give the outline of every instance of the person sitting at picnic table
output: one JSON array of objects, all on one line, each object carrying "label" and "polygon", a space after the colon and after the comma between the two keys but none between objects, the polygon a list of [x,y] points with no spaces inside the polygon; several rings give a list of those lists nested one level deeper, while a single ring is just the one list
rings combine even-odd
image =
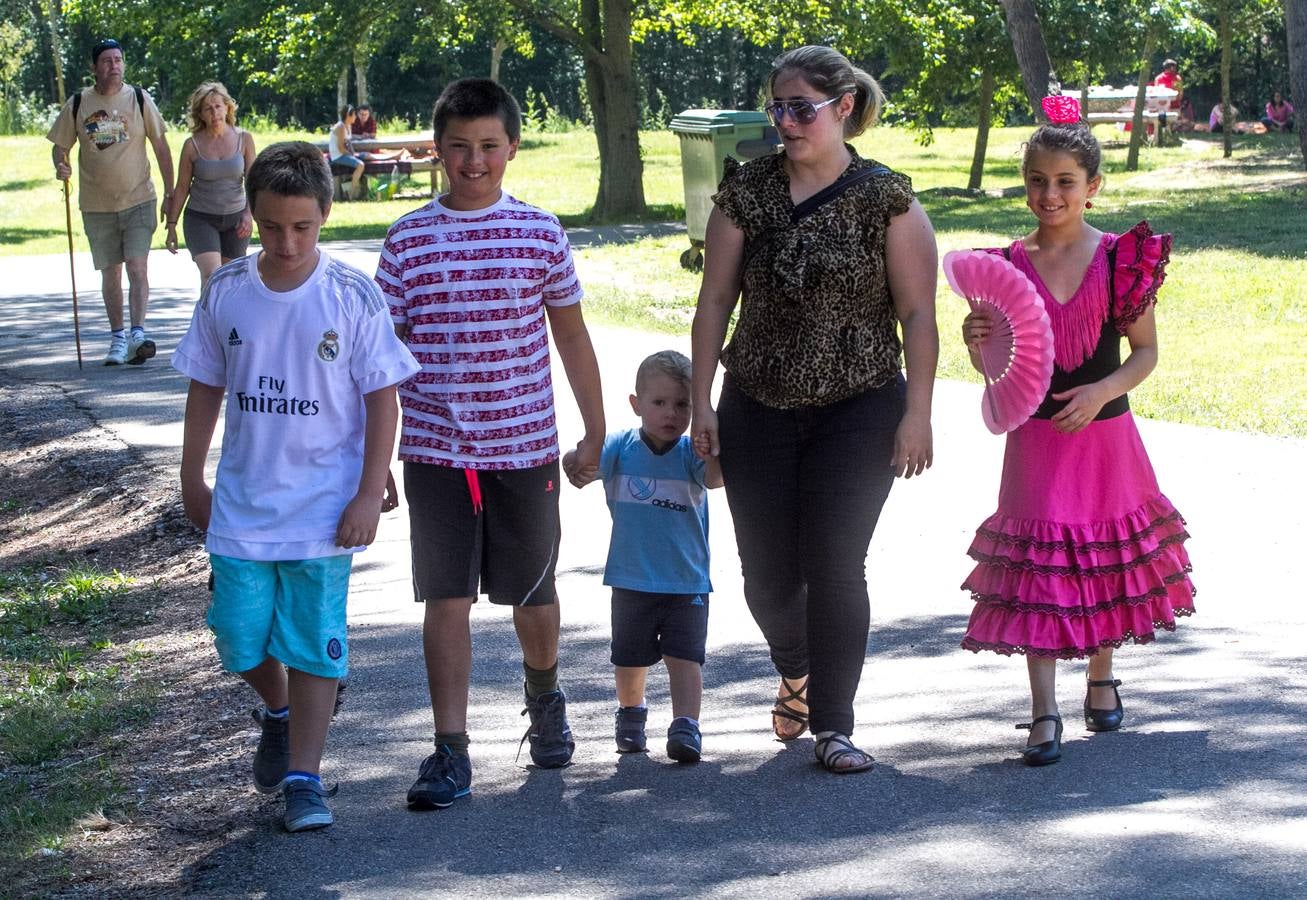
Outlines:
[{"label": "person sitting at picnic table", "polygon": [[1173,59],[1166,59],[1163,64],[1163,71],[1152,80],[1154,85],[1170,89],[1176,91],[1176,96],[1169,101],[1164,111],[1173,111],[1178,112],[1182,109],[1183,91],[1183,79],[1178,70],[1178,62]]},{"label": "person sitting at picnic table", "polygon": [[1275,91],[1271,100],[1266,105],[1266,114],[1260,122],[1269,130],[1284,132],[1292,132],[1294,125],[1294,108],[1291,103],[1283,99],[1281,92]]},{"label": "person sitting at picnic table", "polygon": [[370,104],[364,103],[356,106],[356,117],[350,127],[350,134],[352,138],[371,139],[377,139],[377,120],[372,116]]},{"label": "person sitting at picnic table", "polygon": [[356,109],[351,105],[347,104],[341,108],[339,121],[332,126],[329,137],[329,157],[332,167],[343,166],[352,167],[350,190],[345,195],[344,199],[361,199],[361,184],[366,161],[359,155],[355,155],[350,139],[350,129],[356,117]]}]

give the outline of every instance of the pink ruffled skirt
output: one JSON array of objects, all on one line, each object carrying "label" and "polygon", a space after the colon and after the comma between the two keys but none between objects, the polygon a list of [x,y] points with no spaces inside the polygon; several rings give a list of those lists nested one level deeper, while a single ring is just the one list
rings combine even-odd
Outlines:
[{"label": "pink ruffled skirt", "polygon": [[1190,563],[1183,545],[1188,536],[1181,516],[1160,490],[1131,413],[1095,422],[1078,434],[1059,434],[1049,420],[1032,419],[1008,435],[998,510],[979,527],[968,554],[978,563],[962,585],[976,602],[962,645],[966,649],[1057,658],[1080,658],[1130,640],[1145,644],[1154,638],[1156,629],[1174,630],[1176,618],[1194,613]]}]

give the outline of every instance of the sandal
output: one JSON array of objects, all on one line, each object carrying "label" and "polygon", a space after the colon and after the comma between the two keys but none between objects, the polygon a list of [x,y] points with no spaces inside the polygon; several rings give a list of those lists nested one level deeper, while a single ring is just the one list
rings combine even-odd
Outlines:
[{"label": "sandal", "polygon": [[[847,736],[834,732],[823,732],[817,736],[814,750],[818,763],[833,774],[849,774],[867,771],[873,768],[874,761],[872,756],[856,747]],[[857,757],[860,761],[848,766],[839,766],[838,762],[849,757]]]},{"label": "sandal", "polygon": [[[799,679],[788,679],[782,676],[779,694],[771,711],[773,731],[778,741],[788,742],[799,738],[808,727],[809,719],[806,700],[807,676],[802,676],[803,684],[796,689],[791,687],[789,683]],[[798,730],[786,730],[781,727],[783,720],[798,723]],[[791,703],[803,704],[801,709]]]}]

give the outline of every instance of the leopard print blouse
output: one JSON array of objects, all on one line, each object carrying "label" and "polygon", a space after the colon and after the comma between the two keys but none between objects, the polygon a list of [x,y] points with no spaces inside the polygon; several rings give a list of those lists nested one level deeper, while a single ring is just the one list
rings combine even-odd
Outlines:
[{"label": "leopard print blouse", "polygon": [[[724,179],[713,199],[717,207],[745,233],[745,247],[741,275],[742,299],[737,325],[721,358],[735,385],[759,402],[782,409],[831,404],[888,383],[900,373],[901,344],[886,274],[885,247],[889,219],[906,212],[914,198],[909,177],[889,171],[854,186],[795,225],[791,225],[792,204],[783,153],[741,164],[727,157]],[[853,158],[846,173],[881,164],[861,158],[849,147]]]}]

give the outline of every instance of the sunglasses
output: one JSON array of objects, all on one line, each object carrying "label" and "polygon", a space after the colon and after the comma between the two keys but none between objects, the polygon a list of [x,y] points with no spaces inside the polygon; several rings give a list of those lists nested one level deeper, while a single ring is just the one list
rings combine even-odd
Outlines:
[{"label": "sunglasses", "polygon": [[805,99],[782,101],[774,101],[765,105],[764,110],[773,124],[779,126],[786,114],[790,115],[797,124],[808,125],[815,121],[819,110],[836,102],[842,98],[842,94],[819,103],[815,104]]}]

